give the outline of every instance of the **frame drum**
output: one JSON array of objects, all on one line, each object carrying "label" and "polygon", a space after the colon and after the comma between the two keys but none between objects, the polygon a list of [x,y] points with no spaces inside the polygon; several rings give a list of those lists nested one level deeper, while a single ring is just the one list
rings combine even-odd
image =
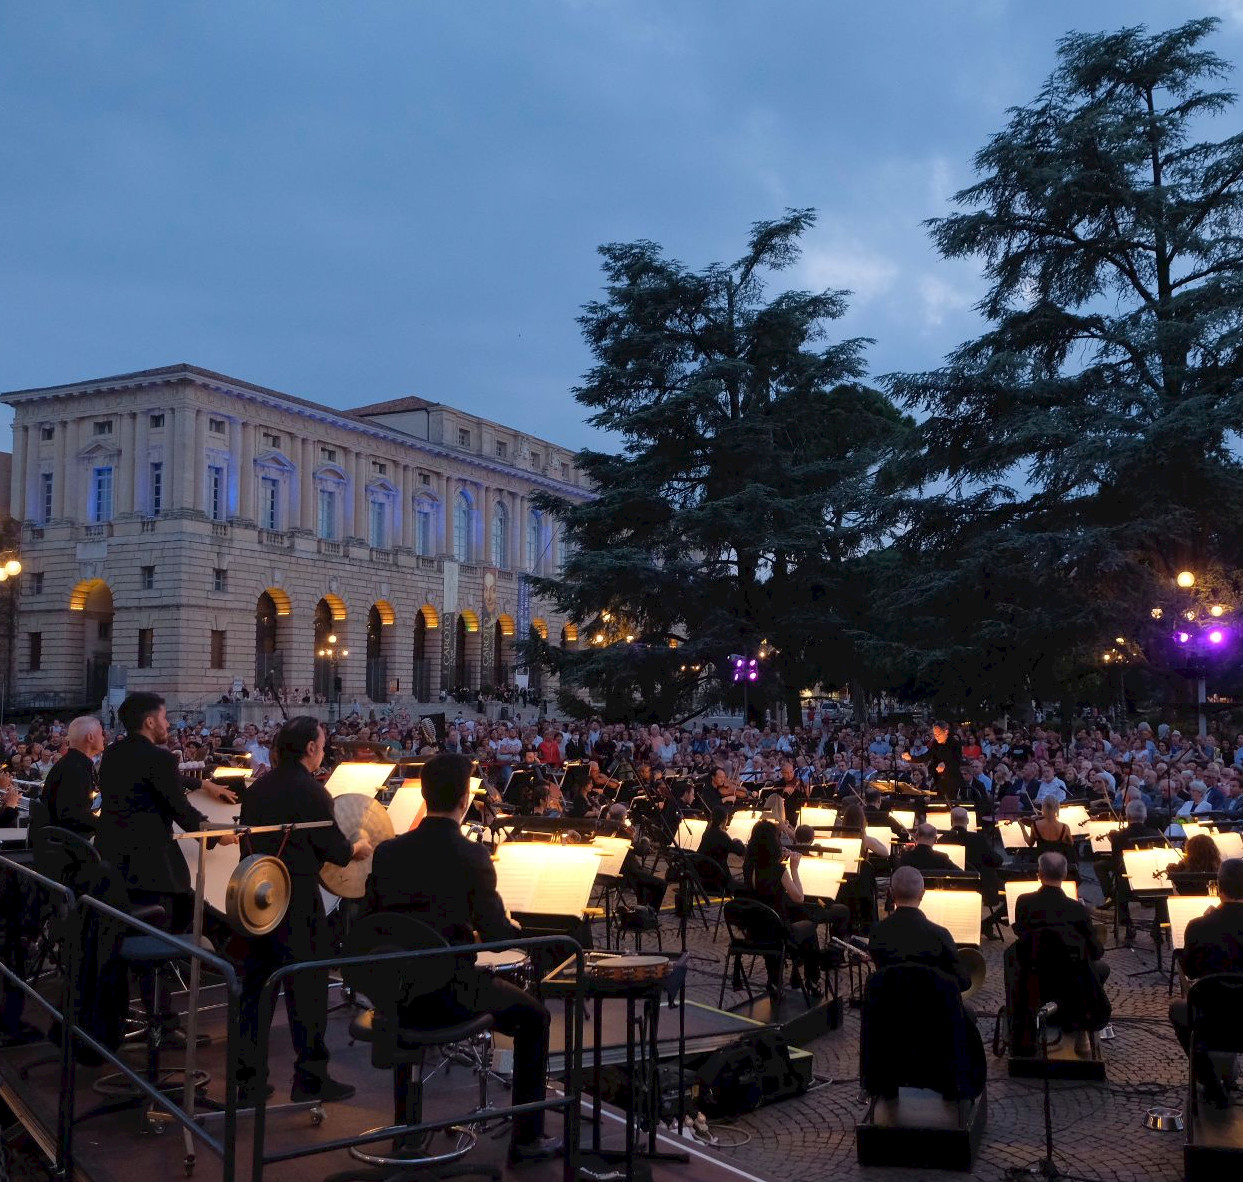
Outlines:
[{"label": "frame drum", "polygon": [[[205,903],[222,917],[226,916],[226,902],[228,885],[233,872],[237,867],[241,858],[240,844],[226,846],[218,845],[206,851],[205,878]],[[187,801],[208,819],[213,827],[231,827],[236,824],[241,805],[220,802],[203,790],[199,789],[187,793]],[[196,880],[201,842],[186,840],[177,842],[189,868],[192,883]]]}]

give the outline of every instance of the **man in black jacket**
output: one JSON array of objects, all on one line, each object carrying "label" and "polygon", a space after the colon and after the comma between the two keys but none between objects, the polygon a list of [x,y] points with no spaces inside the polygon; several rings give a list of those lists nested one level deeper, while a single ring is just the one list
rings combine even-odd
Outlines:
[{"label": "man in black jacket", "polygon": [[984,901],[991,904],[997,900],[999,883],[997,871],[1003,864],[1003,858],[991,845],[982,832],[968,830],[969,815],[967,809],[959,806],[952,809],[950,814],[951,828],[940,840],[943,845],[955,844],[965,846],[965,870],[980,875],[981,892]]},{"label": "man in black jacket", "polygon": [[[184,832],[196,832],[207,819],[187,801],[176,758],[166,746],[169,728],[163,699],[154,693],[136,692],[127,696],[118,709],[118,717],[127,734],[105,751],[98,769],[102,802],[96,844],[102,856],[121,876],[135,905],[161,905],[165,911],[164,925],[172,932],[185,931],[192,917],[193,897],[188,864],[179,843],[171,836],[174,821]],[[237,837],[220,838],[220,844],[236,844]]]},{"label": "man in black jacket", "polygon": [[[433,928],[451,945],[498,941],[523,934],[510,920],[496,888],[496,874],[486,849],[462,836],[459,825],[470,803],[470,759],[460,755],[441,754],[428,761],[422,769],[421,788],[429,812],[417,828],[380,845],[376,851],[364,901],[364,913],[393,912],[411,915]],[[473,968],[460,970],[439,999],[453,1019],[491,1012],[496,1029],[514,1039],[513,1102],[520,1105],[544,1100],[550,1014],[543,1004],[520,988]],[[515,1118],[509,1153],[511,1164],[542,1160],[560,1151],[561,1143],[543,1137],[543,1113]]]},{"label": "man in black jacket", "polygon": [[[87,715],[72,719],[66,735],[68,749],[48,773],[40,797],[47,810],[46,823],[77,833],[93,834],[97,827],[97,820],[92,810],[97,781],[93,760],[105,750],[105,742],[102,724],[93,716]],[[32,826],[36,815],[32,813]]]},{"label": "man in black jacket", "polygon": [[1067,896],[1062,886],[1067,872],[1067,860],[1062,853],[1047,851],[1038,858],[1037,869],[1041,885],[1039,890],[1018,896],[1011,927],[1017,936],[1040,930],[1053,930],[1073,954],[1091,962],[1095,974],[1102,983],[1109,977],[1109,967],[1101,961],[1105,951],[1096,937],[1087,908],[1080,902]]},{"label": "man in black jacket", "polygon": [[881,969],[896,964],[915,964],[941,971],[957,982],[961,992],[970,987],[971,979],[963,967],[950,932],[927,918],[919,907],[924,894],[924,882],[922,874],[912,866],[902,866],[895,870],[890,881],[890,889],[896,905],[895,911],[872,928],[868,950],[877,967]]},{"label": "man in black jacket", "polygon": [[934,874],[940,876],[953,876],[961,873],[947,854],[934,848],[938,838],[937,830],[930,823],[924,822],[917,825],[913,831],[915,845],[901,857],[899,866],[912,867],[922,874]]},{"label": "man in black jacket", "polygon": [[[1218,871],[1219,905],[1189,922],[1186,929],[1183,956],[1183,969],[1190,980],[1215,973],[1243,973],[1243,859],[1232,858],[1222,861]],[[1212,1062],[1207,1055],[1196,1055],[1195,1075],[1210,1102],[1219,1107],[1228,1105],[1228,1097]],[[1169,1017],[1184,1052],[1190,1051],[1190,1028],[1187,1001],[1179,1000],[1170,1004]]]},{"label": "man in black jacket", "polygon": [[[257,1059],[260,993],[267,977],[279,967],[299,961],[325,959],[332,954],[332,943],[319,888],[319,873],[326,861],[341,865],[369,856],[372,847],[365,836],[352,843],[335,824],[332,796],[313,774],[321,765],[327,740],[323,726],[311,716],[296,716],[284,723],[270,747],[273,769],[260,776],[242,796],[240,823],[246,827],[333,821],[330,827],[249,835],[249,852],[281,858],[289,872],[291,883],[290,903],[282,922],[269,935],[252,938],[243,969],[240,1024],[242,1037],[238,1079],[243,1107],[252,1105],[263,1082]],[[350,1098],[355,1089],[332,1079],[327,1073],[329,1055],[324,1041],[328,1004],[328,973],[320,971],[295,973],[283,985],[295,1060],[291,1101],[338,1101]]]}]

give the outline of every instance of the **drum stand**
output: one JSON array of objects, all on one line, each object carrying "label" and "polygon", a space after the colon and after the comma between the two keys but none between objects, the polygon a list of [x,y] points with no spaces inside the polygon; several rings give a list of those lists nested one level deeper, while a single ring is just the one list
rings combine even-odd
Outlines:
[{"label": "drum stand", "polygon": [[[196,949],[201,946],[205,907],[207,841],[214,838],[252,833],[287,832],[332,826],[332,821],[252,827],[220,827],[175,835],[177,840],[193,840],[199,843],[191,937]],[[198,1039],[198,1003],[201,984],[201,963],[198,957],[191,957],[184,1076],[187,1081],[195,1080]],[[205,1111],[196,1114],[197,1087],[187,1083],[184,1092],[185,1111],[188,1118],[201,1124],[224,1116],[224,1106],[218,1102],[204,1099]],[[310,1111],[313,1125],[321,1124],[324,1115],[320,1101],[276,1105],[264,1110],[269,1112]],[[184,1164],[186,1175],[192,1174],[196,1160],[194,1140],[189,1129],[183,1129],[185,1152]],[[168,1114],[149,1113],[148,1119],[160,1126],[172,1119]],[[238,1108],[237,1115],[254,1112],[254,1108]],[[233,1080],[226,1080],[226,1089],[234,1086]],[[211,1080],[207,1075],[202,1085]]]}]

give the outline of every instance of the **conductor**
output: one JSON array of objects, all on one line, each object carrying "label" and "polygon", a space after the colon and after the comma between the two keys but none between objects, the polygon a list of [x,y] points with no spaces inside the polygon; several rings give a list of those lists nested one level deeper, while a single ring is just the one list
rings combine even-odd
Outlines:
[{"label": "conductor", "polygon": [[[451,946],[474,943],[477,935],[487,942],[521,936],[521,930],[509,920],[496,887],[496,874],[485,848],[463,837],[459,826],[471,803],[469,758],[446,752],[435,756],[423,766],[421,782],[428,813],[417,828],[383,843],[376,850],[364,902],[364,913],[395,912],[411,915],[436,930]],[[472,967],[459,970],[454,980],[439,994],[425,1000],[443,1008],[444,1020],[455,1022],[475,1014],[492,1013],[496,1029],[514,1039],[513,1104],[536,1103],[545,1099],[550,1014],[541,1002],[518,987]],[[542,1161],[561,1151],[561,1141],[543,1137],[543,1113],[515,1117],[508,1156],[512,1165]]]},{"label": "conductor", "polygon": [[962,772],[962,745],[958,738],[951,735],[949,723],[939,720],[932,725],[933,742],[922,756],[913,756],[908,752],[903,752],[901,757],[904,761],[927,763],[932,771],[933,784],[940,796],[951,802],[956,801],[965,785]]},{"label": "conductor", "polygon": [[[299,961],[325,959],[332,954],[332,942],[319,889],[319,872],[326,861],[341,865],[368,857],[373,849],[365,836],[351,844],[335,823],[329,827],[249,835],[250,852],[280,857],[292,879],[290,903],[282,922],[269,935],[252,938],[244,964],[240,1014],[241,1051],[237,1077],[240,1107],[252,1107],[263,1083],[257,1058],[259,1023],[272,1017],[259,1014],[260,993],[268,976],[279,967]],[[324,727],[312,716],[295,716],[284,723],[270,747],[273,769],[260,776],[242,797],[240,823],[246,827],[334,820],[333,801],[326,788],[313,775],[322,763],[326,741]],[[355,1094],[353,1086],[333,1080],[328,1074],[329,1054],[325,1044],[328,1003],[328,972],[299,972],[286,979],[283,985],[295,1060],[291,1101],[342,1101]]]}]

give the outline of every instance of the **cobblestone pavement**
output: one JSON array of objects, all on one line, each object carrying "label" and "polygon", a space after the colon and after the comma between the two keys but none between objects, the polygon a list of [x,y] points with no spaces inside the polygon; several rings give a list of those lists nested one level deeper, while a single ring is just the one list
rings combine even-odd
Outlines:
[{"label": "cobblestone pavement", "polygon": [[[1187,1062],[1168,1025],[1167,975],[1130,976],[1155,966],[1152,944],[1141,930],[1137,949],[1110,948],[1105,955],[1112,972],[1106,987],[1113,1007],[1114,1040],[1105,1043],[1106,1082],[1053,1082],[1050,1095],[1055,1147],[1062,1170],[1102,1182],[1171,1182],[1182,1177],[1183,1134],[1150,1132],[1143,1127],[1144,1112],[1153,1105],[1185,1106]],[[866,1108],[857,1098],[859,1011],[847,1008],[843,1027],[802,1045],[815,1054],[817,1083],[807,1094],[712,1127],[722,1143],[747,1140],[736,1148],[717,1150],[726,1161],[769,1182],[801,1182],[813,1179],[862,1179],[879,1182],[953,1175],[932,1170],[863,1168],[856,1161],[854,1126]],[[1006,942],[986,941],[983,951],[989,968],[985,985],[973,1000],[989,1062],[987,1123],[973,1177],[999,1180],[1007,1169],[1036,1163],[1045,1152],[1041,1081],[1008,1078],[1005,1060],[991,1055],[994,1016],[1003,1003],[1002,954],[1012,939],[1005,927]],[[694,1000],[715,1005],[724,943],[713,944],[700,927],[688,933],[689,948],[701,956],[716,957],[717,965],[694,964],[688,992]],[[912,1053],[919,1052],[918,1005],[913,1006],[910,1030]],[[1094,881],[1083,884],[1087,902],[1101,899]]]}]

